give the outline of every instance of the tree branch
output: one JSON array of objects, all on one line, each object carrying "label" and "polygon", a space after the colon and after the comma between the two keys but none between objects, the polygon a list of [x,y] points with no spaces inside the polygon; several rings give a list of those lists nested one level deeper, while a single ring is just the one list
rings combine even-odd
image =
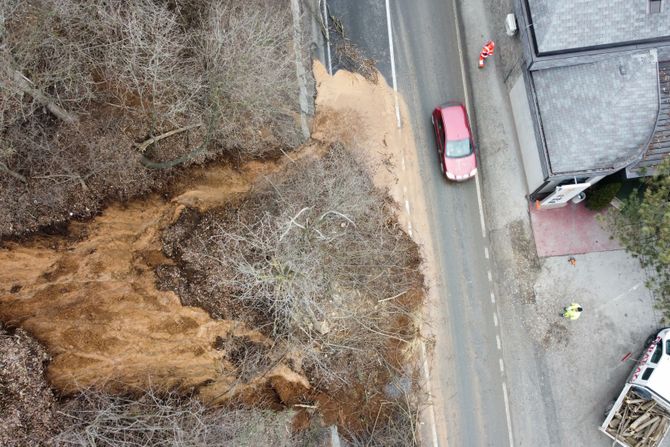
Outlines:
[{"label": "tree branch", "polygon": [[45,107],[55,116],[66,123],[71,124],[78,122],[78,118],[74,115],[59,106],[51,99],[38,89],[33,87],[33,83],[18,70],[11,68],[10,61],[5,58],[1,60],[5,70],[6,77],[1,83],[8,87],[14,86],[20,91],[30,96]]}]

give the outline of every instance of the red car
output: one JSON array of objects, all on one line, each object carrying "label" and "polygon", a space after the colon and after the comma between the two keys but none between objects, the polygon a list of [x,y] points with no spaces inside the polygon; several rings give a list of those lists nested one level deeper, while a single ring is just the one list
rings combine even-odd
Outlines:
[{"label": "red car", "polygon": [[435,108],[431,116],[437,144],[441,171],[449,179],[455,181],[463,181],[475,176],[477,172],[477,164],[472,136],[467,113],[464,106],[457,102],[449,102]]}]

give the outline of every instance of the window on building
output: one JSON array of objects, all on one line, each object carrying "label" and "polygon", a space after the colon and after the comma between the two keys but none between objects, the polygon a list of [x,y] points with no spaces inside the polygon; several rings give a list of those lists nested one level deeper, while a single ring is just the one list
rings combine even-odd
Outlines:
[{"label": "window on building", "polygon": [[649,0],[649,13],[651,14],[655,13],[659,13],[661,12],[662,0]]}]

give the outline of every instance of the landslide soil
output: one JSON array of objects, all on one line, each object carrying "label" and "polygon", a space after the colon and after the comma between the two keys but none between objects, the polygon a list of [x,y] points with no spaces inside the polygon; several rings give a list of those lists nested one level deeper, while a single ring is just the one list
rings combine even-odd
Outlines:
[{"label": "landslide soil", "polygon": [[[187,207],[203,211],[222,206],[246,193],[260,176],[281,170],[284,165],[302,157],[318,157],[333,142],[340,141],[367,154],[377,185],[387,189],[400,202],[400,191],[393,173],[410,138],[399,133],[395,127],[392,92],[380,77],[379,84],[372,84],[360,76],[341,72],[331,78],[317,62],[314,69],[319,92],[312,141],[288,157],[268,162],[250,162],[236,168],[220,164],[194,169],[190,178],[174,188],[175,194],[169,199],[156,195],[128,203],[111,205],[99,216],[87,222],[70,222],[66,235],[37,237],[27,242],[5,242],[0,248],[0,320],[11,326],[23,328],[45,345],[53,359],[46,370],[49,381],[59,391],[66,394],[93,385],[104,386],[114,391],[136,388],[160,387],[196,390],[205,401],[216,403],[229,401],[276,406],[301,402],[307,396],[318,403],[327,420],[353,424],[353,418],[375,418],[375,413],[360,414],[359,406],[369,395],[361,385],[334,395],[313,392],[307,377],[293,370],[291,362],[282,357],[268,359],[266,371],[250,377],[241,377],[227,349],[238,345],[240,340],[258,350],[266,349],[273,342],[260,332],[235,319],[215,319],[198,307],[184,306],[174,292],[157,289],[155,268],[172,263],[161,251],[161,235],[164,229],[173,224]],[[399,215],[404,226],[410,224]]]},{"label": "landslide soil", "polygon": [[[293,372],[280,361],[264,376],[245,381],[238,380],[235,366],[227,360],[221,341],[243,338],[262,347],[272,342],[240,321],[212,319],[203,309],[182,305],[177,294],[156,289],[155,266],[171,263],[161,252],[160,233],[179,215],[186,205],[203,207],[215,206],[248,189],[258,174],[280,168],[280,163],[250,163],[238,171],[224,166],[213,167],[196,172],[186,191],[168,202],[155,195],[145,200],[111,206],[100,216],[87,223],[71,222],[66,237],[39,237],[27,243],[7,242],[0,251],[0,318],[5,323],[27,330],[49,349],[53,359],[48,369],[48,377],[53,386],[65,393],[104,382],[109,387],[122,386],[197,389],[205,400],[217,402],[236,396],[245,401],[261,399],[279,401],[270,384],[288,382],[300,388],[309,388],[305,378]],[[301,153],[309,153],[315,149],[309,146]]]}]

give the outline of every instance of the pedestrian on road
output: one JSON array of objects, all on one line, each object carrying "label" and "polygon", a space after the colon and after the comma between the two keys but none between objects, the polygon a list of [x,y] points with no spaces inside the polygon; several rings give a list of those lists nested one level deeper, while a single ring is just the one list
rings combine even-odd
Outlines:
[{"label": "pedestrian on road", "polygon": [[490,40],[483,46],[483,47],[480,53],[479,58],[479,63],[478,67],[481,68],[479,69],[484,68],[484,63],[485,59],[494,54],[495,45],[494,41]]},{"label": "pedestrian on road", "polygon": [[577,320],[580,316],[583,309],[578,303],[571,303],[570,305],[564,308],[563,317],[570,320]]}]

